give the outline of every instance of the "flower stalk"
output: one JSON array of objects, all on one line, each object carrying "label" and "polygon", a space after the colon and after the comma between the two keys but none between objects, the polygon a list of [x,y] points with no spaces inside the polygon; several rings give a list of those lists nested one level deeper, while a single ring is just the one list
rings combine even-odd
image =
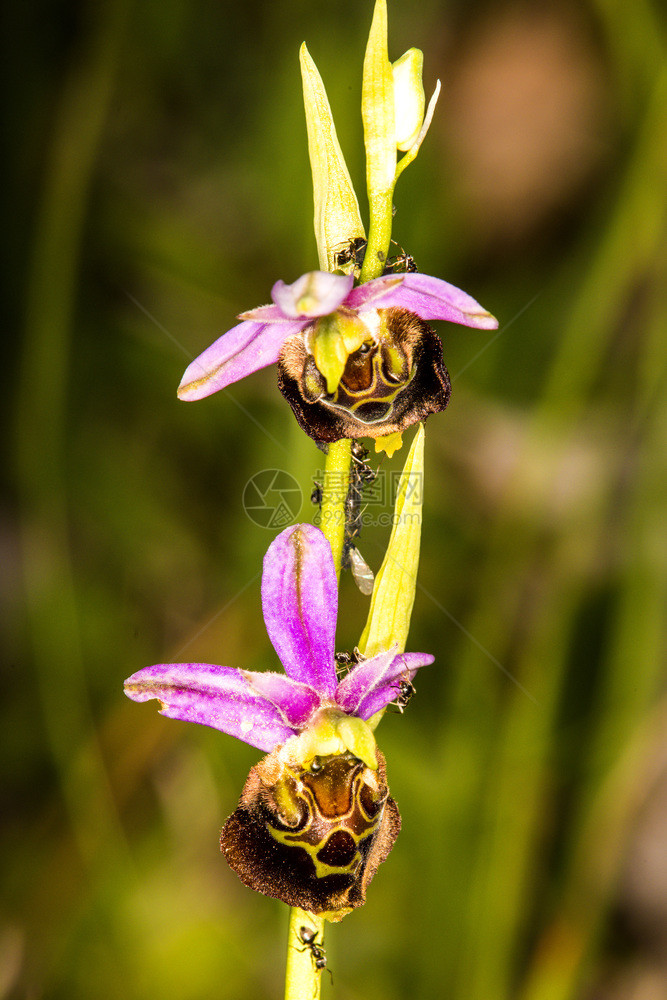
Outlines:
[{"label": "flower stalk", "polygon": [[[320,1000],[322,969],[318,967],[310,948],[304,941],[302,928],[306,927],[319,941],[319,946],[324,952],[324,935],[325,917],[307,913],[298,907],[290,907],[286,961],[285,1000]],[[321,515],[321,528],[331,548],[337,579],[340,579],[341,563],[345,532],[345,503],[349,482],[351,462],[351,439],[343,439],[330,445],[325,462]]]},{"label": "flower stalk", "polygon": [[326,457],[321,512],[321,528],[331,547],[337,579],[340,580],[341,563],[345,532],[345,504],[349,483],[351,460],[351,439],[342,439],[331,444]]},{"label": "flower stalk", "polygon": [[317,941],[317,947],[324,953],[324,918],[304,911],[296,906],[290,909],[285,985],[285,1000],[319,1000],[320,992],[322,969],[317,967],[317,959],[307,941]]}]

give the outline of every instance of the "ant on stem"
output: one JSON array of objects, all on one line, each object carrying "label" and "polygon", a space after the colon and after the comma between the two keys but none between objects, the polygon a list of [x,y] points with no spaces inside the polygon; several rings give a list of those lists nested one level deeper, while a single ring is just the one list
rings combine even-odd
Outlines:
[{"label": "ant on stem", "polygon": [[311,928],[306,926],[301,926],[299,932],[299,940],[306,947],[299,949],[301,951],[310,950],[312,959],[316,970],[321,971],[326,969],[329,973],[333,985],[333,975],[330,969],[327,968],[326,955],[323,945],[317,944],[317,937],[318,933]]}]

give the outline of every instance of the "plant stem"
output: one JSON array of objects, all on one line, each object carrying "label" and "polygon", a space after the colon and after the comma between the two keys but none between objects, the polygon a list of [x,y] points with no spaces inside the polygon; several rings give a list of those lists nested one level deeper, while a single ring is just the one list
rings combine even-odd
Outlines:
[{"label": "plant stem", "polygon": [[368,242],[359,280],[361,284],[374,279],[383,275],[391,241],[393,185],[390,190],[374,193],[369,191],[370,216]]},{"label": "plant stem", "polygon": [[322,949],[324,938],[324,919],[295,907],[290,909],[290,917],[288,933],[287,958],[285,988],[285,1000],[319,1000],[322,970],[317,968],[310,948],[305,944],[301,935],[301,928],[308,928],[314,935],[312,940]]},{"label": "plant stem", "polygon": [[345,501],[348,494],[351,459],[351,439],[343,439],[329,445],[329,450],[326,458],[321,513],[321,529],[331,546],[337,577],[340,577],[341,562],[345,531]]},{"label": "plant stem", "polygon": [[[323,949],[324,933],[324,919],[295,907],[290,909],[287,951],[285,990],[285,1000],[319,1000],[322,969],[317,969],[312,951],[300,933],[303,926],[314,934],[310,941]],[[325,463],[321,519],[321,528],[331,547],[337,575],[339,578],[345,531],[345,503],[349,486],[352,440],[344,439],[330,444]]]}]

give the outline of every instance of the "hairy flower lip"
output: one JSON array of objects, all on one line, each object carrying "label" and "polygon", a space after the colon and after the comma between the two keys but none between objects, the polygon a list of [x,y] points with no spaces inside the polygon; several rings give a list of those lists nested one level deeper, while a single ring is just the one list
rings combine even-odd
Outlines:
[{"label": "hairy flower lip", "polygon": [[[451,384],[443,358],[442,342],[434,330],[414,313],[395,307],[387,309],[370,308],[364,305],[358,314],[360,324],[367,334],[368,351],[348,353],[341,363],[341,337],[327,331],[318,340],[314,330],[292,335],[285,343],[278,362],[278,385],[304,432],[317,441],[334,441],[344,438],[370,437],[380,441],[380,448],[400,448],[400,435],[410,426],[446,408],[450,398]],[[399,435],[398,441],[390,445],[387,435]],[[312,340],[318,344],[318,356],[312,349]]]},{"label": "hairy flower lip", "polygon": [[[336,576],[330,546],[322,532],[311,524],[289,527],[274,539],[265,556],[262,589],[263,612],[269,637],[286,673],[256,672],[205,663],[157,664],[139,671],[126,680],[125,693],[134,701],[160,700],[162,715],[213,727],[266,752],[307,731],[324,715],[365,721],[395,698],[400,679],[412,680],[419,668],[434,662],[430,653],[397,653],[395,648],[383,651],[357,665],[340,683],[336,678],[334,654],[338,598]],[[350,738],[363,740],[363,730],[353,733]],[[348,737],[344,726],[340,737],[344,746]]]},{"label": "hairy flower lip", "polygon": [[328,919],[338,920],[365,901],[367,888],[378,868],[390,852],[401,827],[399,808],[389,795],[384,758],[377,750],[377,768],[370,768],[349,752],[324,758],[317,772],[303,768],[300,754],[292,757],[293,742],[271,753],[251,769],[236,810],[229,818],[221,832],[220,845],[226,860],[244,884],[254,890],[310,912],[327,914]]},{"label": "hairy flower lip", "polygon": [[283,345],[289,336],[302,331],[316,319],[342,308],[356,313],[369,308],[399,307],[416,314],[423,320],[444,320],[481,329],[496,329],[497,320],[465,292],[438,278],[418,273],[410,273],[380,277],[354,288],[352,276],[314,270],[303,275],[290,285],[278,280],[272,288],[273,304],[258,307],[240,314],[241,322],[220,337],[187,367],[178,390],[179,399],[191,401],[203,398],[262,368],[277,362]]}]

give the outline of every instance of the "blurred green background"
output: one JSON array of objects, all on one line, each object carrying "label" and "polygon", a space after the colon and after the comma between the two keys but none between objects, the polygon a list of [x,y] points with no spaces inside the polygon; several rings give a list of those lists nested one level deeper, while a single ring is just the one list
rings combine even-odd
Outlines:
[{"label": "blurred green background", "polygon": [[[327,84],[341,141],[365,211],[359,94],[371,3],[142,1],[8,3],[2,32],[6,142],[4,256],[6,470],[2,535],[3,649],[0,948],[0,997],[33,1000],[223,1000],[282,996],[286,909],[245,889],[220,858],[216,837],[259,753],[215,731],[173,722],[122,697],[122,679],[144,665],[183,658],[270,669],[277,663],[260,621],[260,560],[274,534],[247,518],[240,500],[248,478],[265,468],[285,469],[303,484],[301,519],[312,520],[311,479],[321,460],[278,393],[272,368],[198,404],[179,404],[174,393],[187,362],[234,322],[237,312],[267,301],[271,284],[317,266],[297,49],[304,38]],[[394,236],[421,267],[466,289],[500,318],[500,336],[439,324],[455,389],[448,411],[429,420],[423,556],[409,648],[436,653],[405,716],[387,715],[378,733],[405,827],[364,908],[328,932],[329,997],[467,1000],[657,1000],[667,995],[667,707],[665,689],[667,255],[665,249],[667,90],[664,10],[657,0],[532,3],[391,1],[390,55],[423,47],[427,92],[440,76],[444,89],[430,136],[397,187]],[[353,647],[364,623],[367,603],[345,579],[337,645]],[[359,548],[377,570],[389,530],[368,527]]]}]

